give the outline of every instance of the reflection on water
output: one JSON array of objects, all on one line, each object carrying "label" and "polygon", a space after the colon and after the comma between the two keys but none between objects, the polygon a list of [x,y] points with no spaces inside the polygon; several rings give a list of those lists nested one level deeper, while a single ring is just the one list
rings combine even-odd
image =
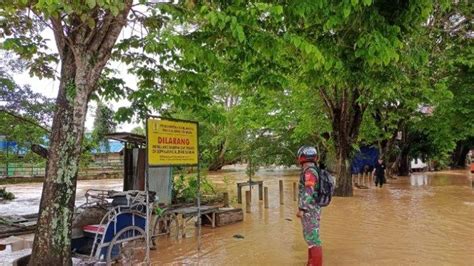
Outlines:
[{"label": "reflection on water", "polygon": [[425,174],[421,175],[411,175],[410,178],[410,184],[413,186],[421,186],[428,185],[428,176]]},{"label": "reflection on water", "polygon": [[[335,198],[330,206],[323,209],[321,229],[322,235],[325,265],[474,265],[474,195],[468,173],[459,171],[437,174],[420,174],[388,181],[387,187],[362,190],[356,190],[353,198]],[[244,222],[215,229],[204,228],[202,236],[202,250],[197,252],[197,239],[190,225],[187,239],[178,240],[163,238],[158,241],[158,249],[152,252],[152,261],[156,264],[253,265],[306,265],[306,245],[302,237],[300,221],[295,217],[296,204],[292,196],[292,183],[298,180],[298,172],[294,170],[281,170],[279,171],[260,171],[257,176],[269,187],[270,209],[265,209],[261,201],[252,201],[252,213],[245,216]],[[209,178],[221,188],[226,189],[235,197],[235,181],[245,180],[245,172],[210,173]],[[285,205],[279,205],[278,188],[278,179],[283,179],[285,187]],[[252,189],[253,199],[257,199],[258,188]],[[235,234],[243,235],[243,239],[233,238]],[[224,176],[233,181],[224,183]]]}]

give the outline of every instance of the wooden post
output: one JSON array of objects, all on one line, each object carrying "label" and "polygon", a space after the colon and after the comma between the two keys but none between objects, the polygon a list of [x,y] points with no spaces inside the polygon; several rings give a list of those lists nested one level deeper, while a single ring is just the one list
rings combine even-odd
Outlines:
[{"label": "wooden post", "polygon": [[262,181],[258,183],[259,196],[259,200],[263,200],[263,181]]},{"label": "wooden post", "polygon": [[251,213],[251,191],[245,191],[246,199],[246,211],[247,213]]},{"label": "wooden post", "polygon": [[268,187],[265,187],[264,190],[264,208],[269,208],[268,195]]},{"label": "wooden post", "polygon": [[238,183],[237,185],[237,200],[239,204],[242,204],[242,188]]},{"label": "wooden post", "polygon": [[279,184],[280,198],[280,205],[283,205],[284,203],[283,186],[283,181],[281,180],[279,180]]},{"label": "wooden post", "polygon": [[228,192],[224,192],[223,195],[224,207],[229,207],[229,194]]},{"label": "wooden post", "polygon": [[249,194],[250,194],[249,198],[249,202],[252,202],[252,187],[250,184],[249,189]]},{"label": "wooden post", "polygon": [[293,200],[296,201],[297,199],[297,186],[296,182],[293,182]]}]

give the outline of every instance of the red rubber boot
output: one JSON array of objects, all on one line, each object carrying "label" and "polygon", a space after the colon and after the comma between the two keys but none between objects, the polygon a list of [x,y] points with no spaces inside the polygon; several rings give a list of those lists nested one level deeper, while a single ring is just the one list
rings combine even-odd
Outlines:
[{"label": "red rubber boot", "polygon": [[320,246],[314,246],[308,249],[308,266],[322,266],[322,247]]},{"label": "red rubber boot", "polygon": [[308,247],[308,257],[307,266],[311,266],[312,264],[312,256],[311,249],[312,248]]}]

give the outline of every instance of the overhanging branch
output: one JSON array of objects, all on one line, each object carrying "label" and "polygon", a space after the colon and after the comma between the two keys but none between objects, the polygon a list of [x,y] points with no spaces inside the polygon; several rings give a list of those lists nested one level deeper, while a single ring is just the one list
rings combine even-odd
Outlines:
[{"label": "overhanging branch", "polygon": [[40,128],[49,133],[50,133],[50,129],[40,124],[35,122],[28,118],[26,118],[20,115],[4,109],[2,108],[0,108],[0,113],[2,113],[2,112],[11,116],[18,120],[25,122]]}]

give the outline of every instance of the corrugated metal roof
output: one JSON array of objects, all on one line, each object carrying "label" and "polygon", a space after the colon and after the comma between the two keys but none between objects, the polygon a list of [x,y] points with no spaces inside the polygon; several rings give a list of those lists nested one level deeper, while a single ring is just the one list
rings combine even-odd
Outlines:
[{"label": "corrugated metal roof", "polygon": [[110,133],[106,135],[107,138],[119,141],[141,145],[145,144],[146,140],[146,137],[142,135],[132,133],[122,132],[119,132],[115,133]]},{"label": "corrugated metal roof", "polygon": [[124,147],[124,145],[123,143],[116,140],[108,140],[109,148],[109,150],[107,150],[107,148],[105,144],[103,143],[102,142],[98,149],[94,149],[90,152],[94,154],[107,153],[117,153],[121,152]]}]

